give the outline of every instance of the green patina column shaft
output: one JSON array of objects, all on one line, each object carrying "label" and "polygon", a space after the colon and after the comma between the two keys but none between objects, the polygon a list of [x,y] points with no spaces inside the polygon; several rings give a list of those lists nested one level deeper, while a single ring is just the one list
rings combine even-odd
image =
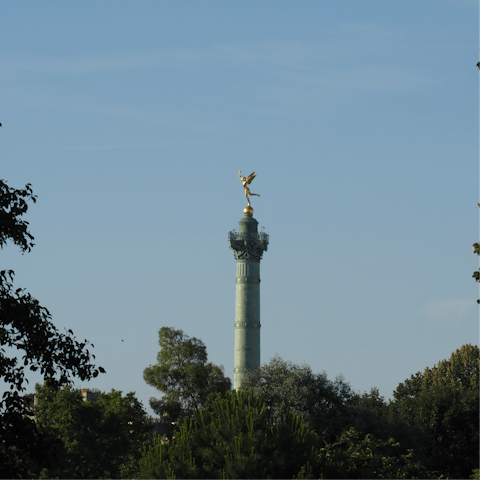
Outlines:
[{"label": "green patina column shaft", "polygon": [[258,222],[250,215],[246,213],[239,223],[239,232],[229,232],[229,246],[233,250],[237,265],[236,284],[235,329],[235,352],[234,389],[240,388],[245,370],[257,369],[260,365],[260,262],[263,252],[267,250],[269,239],[269,235],[263,232],[258,233]]}]

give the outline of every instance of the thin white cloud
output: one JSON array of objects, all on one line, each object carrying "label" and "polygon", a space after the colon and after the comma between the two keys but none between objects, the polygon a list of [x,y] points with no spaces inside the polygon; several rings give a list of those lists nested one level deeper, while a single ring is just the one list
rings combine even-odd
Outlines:
[{"label": "thin white cloud", "polygon": [[179,143],[148,143],[144,144],[137,144],[121,145],[123,144],[115,145],[109,145],[93,146],[71,147],[65,147],[64,150],[86,150],[109,149],[120,149],[131,148],[150,147],[167,146],[184,145]]},{"label": "thin white cloud", "polygon": [[[98,114],[129,118],[173,127],[204,131],[222,129],[222,123],[211,119],[204,121],[204,103],[212,102],[225,109],[253,114],[289,118],[306,118],[326,105],[345,100],[346,95],[355,95],[366,92],[402,92],[423,90],[440,81],[411,61],[405,50],[420,48],[406,31],[370,24],[345,24],[341,26],[323,29],[319,38],[313,41],[279,39],[183,48],[169,48],[130,52],[104,52],[60,57],[16,55],[0,54],[0,77],[3,81],[0,98],[48,109],[58,107],[74,111],[87,110]],[[117,101],[113,104],[106,99],[90,101],[90,91],[93,95],[100,86],[124,82],[138,82],[135,73],[160,81],[158,97],[153,103],[157,108],[153,111],[150,104]],[[78,90],[78,79],[81,75],[91,81],[88,96],[83,89]],[[181,78],[183,86],[181,96],[172,85],[172,78]],[[125,147],[101,146],[96,148],[129,148]],[[175,97],[176,108],[170,107]],[[168,99],[162,104],[158,98]],[[163,72],[168,72],[163,81]],[[169,87],[174,91],[168,95]]]},{"label": "thin white cloud", "polygon": [[454,320],[463,316],[476,305],[476,301],[473,299],[452,299],[448,300],[443,300],[429,303],[423,310],[424,315],[431,318],[441,318]]},{"label": "thin white cloud", "polygon": [[[325,29],[321,38],[314,41],[280,40],[214,45],[203,47],[157,49],[148,51],[97,53],[61,58],[0,55],[0,78],[12,78],[34,74],[75,75],[155,68],[173,68],[186,69],[219,66],[228,66],[241,72],[255,72],[252,78],[275,79],[276,83],[292,83],[300,88],[311,86],[319,88],[378,89],[403,89],[410,86],[429,85],[412,66],[400,66],[396,54],[400,44],[403,52],[413,41],[405,32],[372,24],[346,24],[330,30]],[[388,54],[379,58],[371,57],[371,52]]]}]

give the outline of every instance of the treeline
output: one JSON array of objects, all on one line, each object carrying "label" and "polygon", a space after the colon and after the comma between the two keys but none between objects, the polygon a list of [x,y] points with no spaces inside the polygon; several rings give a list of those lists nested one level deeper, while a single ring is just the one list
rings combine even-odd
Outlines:
[{"label": "treeline", "polygon": [[[165,435],[155,437],[154,444],[143,446],[139,477],[146,478],[466,478],[478,476],[479,406],[479,350],[477,346],[464,345],[432,368],[427,368],[401,383],[393,393],[393,400],[385,401],[376,388],[362,394],[355,393],[343,378],[329,379],[325,373],[313,373],[308,365],[297,365],[277,357],[253,372],[248,372],[239,393],[231,392],[229,380],[221,375],[221,369],[212,377],[204,375],[214,367],[207,362],[206,349],[200,340],[186,336],[182,331],[164,327],[159,332],[161,350],[156,364],[145,369],[144,379],[165,394],[161,401],[152,399],[151,404],[163,421]],[[191,386],[192,372],[204,379],[204,383]],[[222,388],[215,396],[215,387]]]},{"label": "treeline", "polygon": [[231,390],[230,380],[223,375],[223,369],[208,362],[205,345],[198,339],[189,337],[180,330],[164,327],[159,332],[161,349],[156,364],[145,368],[144,377],[164,394],[161,400],[151,399],[151,404],[158,415],[156,421],[149,417],[132,392],[124,396],[116,391],[100,395],[98,402],[83,402],[80,391],[67,386],[55,389],[47,385],[36,385],[38,404],[30,413],[36,417],[36,429],[45,443],[43,461],[29,476],[44,478],[427,478],[477,478],[479,457],[478,445],[479,417],[479,350],[477,346],[464,345],[445,360],[412,376],[397,386],[391,401],[385,401],[376,388],[362,394],[354,392],[343,378],[329,379],[325,372],[315,374],[308,365],[296,365],[277,356],[254,372],[248,372],[240,391]]}]

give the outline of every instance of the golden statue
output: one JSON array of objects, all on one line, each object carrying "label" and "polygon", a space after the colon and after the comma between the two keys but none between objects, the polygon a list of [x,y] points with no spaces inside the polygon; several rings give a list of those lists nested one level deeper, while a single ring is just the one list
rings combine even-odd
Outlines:
[{"label": "golden statue", "polygon": [[[252,182],[255,177],[255,172],[254,172],[247,177],[249,178],[242,177],[241,175],[241,171],[239,171],[239,178],[242,180],[243,186],[245,190],[245,196],[248,202],[248,207],[251,207],[249,196],[250,195],[261,196],[258,194],[252,193],[248,187],[248,185]],[[253,208],[252,211],[253,213]]]}]

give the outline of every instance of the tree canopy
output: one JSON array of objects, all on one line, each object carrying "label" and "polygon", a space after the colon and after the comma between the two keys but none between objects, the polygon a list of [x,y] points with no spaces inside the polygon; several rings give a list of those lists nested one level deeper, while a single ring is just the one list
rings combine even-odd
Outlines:
[{"label": "tree canopy", "polygon": [[429,436],[423,447],[424,452],[431,469],[454,478],[468,478],[474,468],[479,466],[479,347],[467,343],[453,353],[449,359],[442,360],[432,368],[427,367],[423,372],[418,372],[400,384],[394,392],[394,400],[391,405],[392,414],[400,417],[409,423],[419,425]]},{"label": "tree canopy", "polygon": [[153,421],[148,418],[142,405],[131,391],[125,396],[119,391],[100,394],[97,401],[83,401],[80,390],[67,386],[57,391],[46,385],[36,384],[36,393],[40,403],[34,410],[39,431],[47,437],[56,439],[57,461],[43,470],[42,475],[48,478],[130,478],[135,475],[140,457],[140,447],[149,439],[153,426]]},{"label": "tree canopy", "polygon": [[392,414],[390,410],[390,403],[386,401],[384,397],[380,395],[378,388],[372,388],[370,392],[358,393],[350,400],[348,407],[348,412],[345,416],[345,424],[353,428],[364,435],[370,435],[375,438],[385,442],[392,438],[399,443],[399,452],[407,456],[409,451],[414,451],[414,457],[416,461],[424,462],[425,458],[421,451],[422,445],[428,440],[428,436],[418,425],[409,423],[398,416]]},{"label": "tree canopy", "polygon": [[353,395],[350,385],[340,376],[333,381],[328,379],[326,373],[313,373],[309,365],[299,365],[283,360],[278,354],[267,364],[261,365],[258,369],[246,372],[242,382],[242,388],[253,389],[255,394],[261,394],[267,406],[270,417],[278,415],[281,409],[290,409],[300,417],[307,427],[315,429],[317,432],[334,438],[345,426],[342,419],[349,400]]},{"label": "tree canopy", "polygon": [[267,423],[267,410],[261,396],[254,396],[252,392],[245,391],[238,393],[234,391],[223,396],[219,394],[209,407],[195,412],[195,419],[184,418],[183,422],[171,442],[156,435],[154,446],[144,447],[140,467],[140,478],[298,478],[311,478],[312,467],[316,462],[315,448],[318,442],[318,436],[306,427],[298,416],[291,412],[281,411],[282,420],[276,419],[274,426]]},{"label": "tree canopy", "polygon": [[[214,400],[208,383],[198,384],[188,375],[207,361],[205,346],[199,339],[192,339],[170,327],[160,330],[160,342],[165,356],[159,355],[157,374],[165,398],[177,403],[180,425],[168,436],[156,436],[153,444],[143,448],[139,477],[146,478],[423,478],[431,478],[439,473],[422,461],[427,454],[424,449],[431,437],[416,423],[410,423],[393,410],[376,389],[362,395],[353,392],[347,382],[339,376],[333,381],[328,379],[326,373],[314,374],[308,365],[296,365],[277,356],[267,364],[245,374],[240,391],[218,393]],[[471,384],[472,371],[458,365],[447,369]],[[198,397],[191,398],[192,390],[196,389]],[[152,374],[155,370],[151,367],[144,372]],[[168,414],[168,400],[163,411]],[[206,401],[196,399],[209,397]]]},{"label": "tree canopy", "polygon": [[402,453],[400,445],[392,439],[381,441],[370,435],[364,436],[352,428],[341,434],[334,443],[326,443],[323,436],[306,427],[301,418],[289,409],[281,408],[277,415],[270,416],[260,394],[256,397],[252,391],[243,390],[224,395],[219,394],[215,400],[208,408],[197,411],[194,419],[185,419],[170,441],[157,435],[153,445],[144,447],[140,464],[139,478],[426,478],[428,471],[414,460],[412,452]]},{"label": "tree canopy", "polygon": [[159,344],[161,349],[157,357],[157,364],[151,365],[144,370],[144,378],[147,383],[155,387],[165,395],[160,399],[150,398],[150,406],[160,417],[166,427],[186,417],[193,417],[193,412],[205,406],[216,397],[217,393],[228,392],[231,388],[231,380],[223,374],[223,366],[218,366],[208,362],[206,348],[202,341],[194,337],[192,339],[181,330],[177,330],[171,327],[162,327],[159,331]]}]

